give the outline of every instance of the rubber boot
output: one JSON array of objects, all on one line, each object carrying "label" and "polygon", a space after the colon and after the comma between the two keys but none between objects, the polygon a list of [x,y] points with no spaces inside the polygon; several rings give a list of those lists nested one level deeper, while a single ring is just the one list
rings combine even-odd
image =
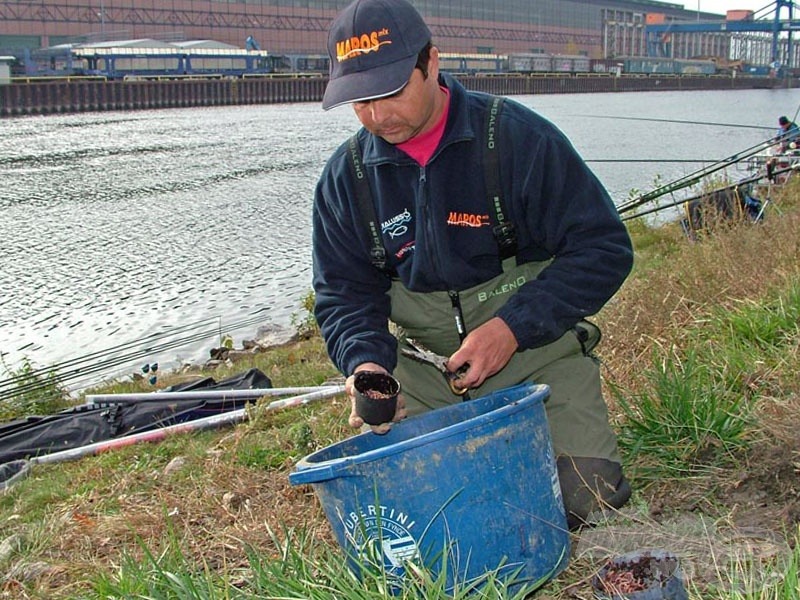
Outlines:
[{"label": "rubber boot", "polygon": [[589,523],[587,519],[591,514],[611,508],[619,509],[629,500],[632,492],[630,485],[623,475],[621,465],[606,459],[564,456],[557,458],[557,467],[567,518],[568,527],[572,532]]}]

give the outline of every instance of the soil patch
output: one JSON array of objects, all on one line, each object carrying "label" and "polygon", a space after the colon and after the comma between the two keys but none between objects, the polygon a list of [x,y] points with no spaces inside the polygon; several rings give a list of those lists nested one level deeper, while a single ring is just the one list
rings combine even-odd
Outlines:
[{"label": "soil patch", "polygon": [[793,444],[785,443],[771,443],[754,447],[745,458],[744,468],[734,472],[736,476],[731,482],[718,488],[715,495],[717,501],[730,508],[734,522],[739,526],[767,528],[780,532],[791,531],[800,521],[800,441]]},{"label": "soil patch", "polygon": [[695,480],[678,486],[678,493],[674,483],[655,492],[649,502],[652,518],[682,512],[700,512],[710,515],[724,515],[735,527],[751,529],[755,528],[770,530],[781,535],[794,531],[800,520],[800,441],[770,440],[755,444],[748,450],[734,457],[732,469],[718,472],[720,476],[700,484]]}]

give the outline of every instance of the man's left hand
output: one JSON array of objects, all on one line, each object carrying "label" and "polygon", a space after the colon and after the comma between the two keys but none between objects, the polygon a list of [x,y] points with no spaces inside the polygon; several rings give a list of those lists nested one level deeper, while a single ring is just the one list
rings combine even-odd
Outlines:
[{"label": "man's left hand", "polygon": [[[363,428],[365,424],[363,420],[358,414],[356,409],[355,390],[354,384],[355,374],[360,371],[374,371],[388,374],[388,371],[383,367],[375,363],[363,363],[354,369],[354,373],[347,378],[345,384],[345,392],[351,402],[351,412],[348,419],[348,424],[353,428]],[[390,430],[393,422],[397,422],[406,418],[407,414],[404,397],[401,392],[398,396],[396,411],[392,422],[376,425],[369,426],[373,433],[380,434],[385,434]]]}]

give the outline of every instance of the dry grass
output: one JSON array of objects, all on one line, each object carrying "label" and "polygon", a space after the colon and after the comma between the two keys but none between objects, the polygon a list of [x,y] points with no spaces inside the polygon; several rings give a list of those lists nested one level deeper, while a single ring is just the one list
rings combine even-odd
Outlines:
[{"label": "dry grass", "polygon": [[792,208],[800,186],[794,185],[772,203],[765,221],[755,226],[745,223],[722,224],[718,235],[707,235],[700,242],[675,244],[682,234],[677,226],[666,230],[671,233],[654,246],[648,247],[645,265],[636,267],[635,273],[598,316],[606,334],[602,351],[609,377],[617,384],[627,388],[636,388],[643,361],[647,363],[653,348],[681,347],[688,329],[700,327],[712,312],[721,309],[734,309],[743,301],[758,302],[800,275],[800,213]]}]

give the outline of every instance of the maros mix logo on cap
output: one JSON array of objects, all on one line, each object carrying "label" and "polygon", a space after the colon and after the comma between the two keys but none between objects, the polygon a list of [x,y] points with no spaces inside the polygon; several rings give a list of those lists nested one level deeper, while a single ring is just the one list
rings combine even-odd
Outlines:
[{"label": "maros mix logo on cap", "polygon": [[380,38],[388,36],[389,32],[388,27],[383,29],[359,36],[355,36],[336,43],[336,57],[338,62],[342,62],[361,54],[366,54],[370,52],[377,52],[381,46],[392,43],[391,40],[381,40]]}]

